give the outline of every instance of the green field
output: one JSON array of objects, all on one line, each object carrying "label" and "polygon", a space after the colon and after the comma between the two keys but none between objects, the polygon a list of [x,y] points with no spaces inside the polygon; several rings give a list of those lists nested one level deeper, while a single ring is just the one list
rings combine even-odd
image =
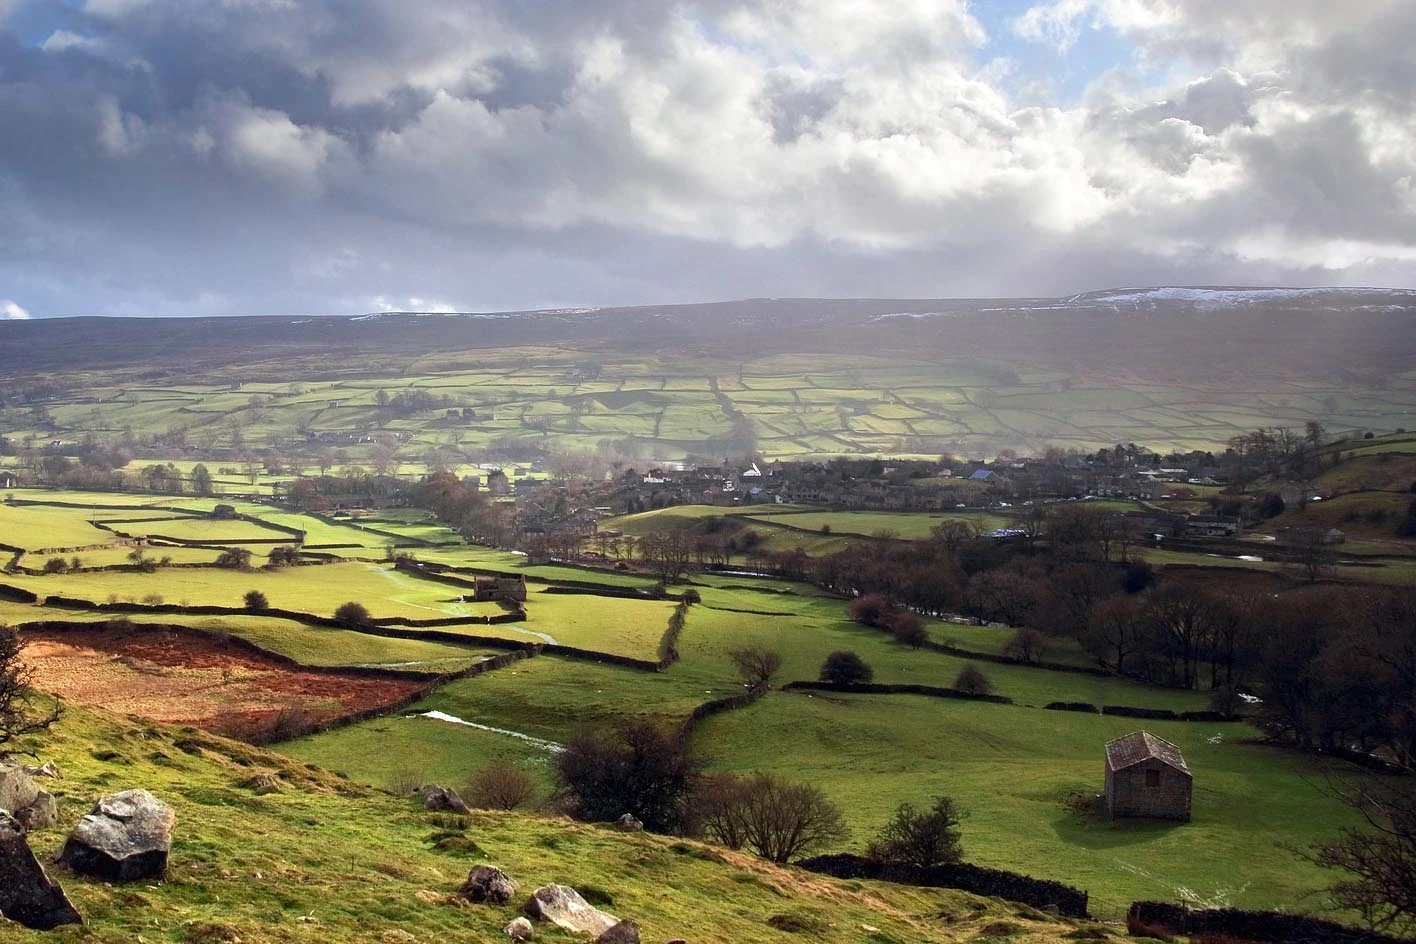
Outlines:
[{"label": "green field", "polygon": [[[358,786],[284,756],[202,734],[75,708],[38,748],[65,771],[65,779],[49,786],[60,798],[60,823],[28,837],[39,859],[48,861],[95,798],[138,782],[175,809],[176,825],[167,881],[126,886],[62,876],[65,891],[86,919],[84,927],[38,933],[6,923],[5,941],[83,940],[111,944],[139,941],[245,941],[257,944],[351,944],[376,941],[497,940],[523,899],[506,906],[453,907],[452,895],[477,861],[493,861],[519,882],[523,896],[545,883],[563,883],[600,897],[615,915],[634,918],[648,941],[685,938],[705,944],[785,944],[802,936],[768,926],[769,917],[786,914],[809,918],[829,929],[817,938],[837,944],[859,940],[862,925],[880,929],[870,940],[953,944],[976,940],[980,929],[997,920],[996,905],[959,892],[828,880],[684,841],[525,814],[479,813],[463,818],[426,813],[409,800]],[[1039,915],[1011,917],[1018,944],[1053,942],[1076,925]],[[258,796],[247,784],[259,772],[279,777],[280,792]],[[570,940],[569,935],[541,930],[537,939]]]},{"label": "green field", "polygon": [[[0,414],[0,434],[76,440],[128,430],[140,437],[180,430],[188,442],[207,449],[234,449],[238,443],[347,434],[354,429],[400,435],[394,456],[379,456],[374,436],[305,450],[285,473],[268,475],[244,461],[206,461],[218,495],[271,494],[275,485],[300,472],[372,466],[412,474],[429,468],[422,456],[431,448],[445,452],[439,462],[461,475],[473,471],[493,443],[555,444],[567,452],[600,450],[609,438],[649,459],[707,451],[738,432],[726,409],[745,419],[757,450],[768,460],[846,455],[934,456],[943,451],[984,455],[1009,447],[1028,454],[1056,444],[1091,449],[1129,441],[1160,450],[1222,447],[1228,438],[1257,426],[1302,424],[1315,416],[1331,430],[1393,432],[1416,414],[1416,395],[1398,386],[1364,391],[1333,383],[1238,384],[1211,392],[1106,376],[1079,375],[1053,365],[1016,360],[1006,366],[965,359],[863,359],[829,355],[776,355],[738,360],[653,354],[601,359],[592,375],[578,375],[567,352],[553,347],[480,350],[474,370],[460,357],[423,356],[401,375],[379,376],[377,366],[365,365],[361,375],[308,383],[291,367],[291,375],[233,389],[229,382],[187,383],[167,389],[123,378],[85,377],[84,392],[46,403],[47,424],[42,427],[28,411],[13,407]],[[378,409],[375,395],[424,388],[458,412],[450,419],[441,406],[407,416]],[[167,459],[155,454],[134,460],[125,471],[131,476]],[[195,459],[172,459],[181,474],[189,474]]]},{"label": "green field", "polygon": [[[1174,899],[1182,888],[1242,905],[1301,907],[1324,880],[1285,848],[1330,837],[1347,813],[1315,787],[1327,770],[1304,757],[1249,743],[1255,734],[1246,726],[1147,721],[1144,727],[1183,746],[1196,777],[1195,821],[1187,825],[1112,824],[1073,807],[1100,789],[1102,744],[1143,724],[1126,718],[1041,710],[1051,700],[1178,710],[1206,708],[1207,695],[1089,674],[978,661],[994,690],[1016,704],[996,705],[897,695],[770,694],[753,707],[712,718],[694,737],[713,770],[766,770],[819,784],[841,805],[855,832],[849,847],[859,850],[898,803],[948,791],[971,811],[963,834],[970,861],[1060,879],[1090,890],[1095,912],[1114,917],[1135,897]],[[544,795],[550,793],[549,748],[584,728],[640,719],[677,726],[701,703],[743,691],[729,653],[746,645],[767,645],[785,656],[778,683],[815,679],[828,653],[854,650],[874,669],[875,681],[949,687],[969,658],[897,644],[889,635],[847,620],[845,600],[803,584],[731,574],[692,575],[703,602],[688,609],[676,665],[658,673],[582,658],[539,656],[438,688],[404,712],[289,742],[283,751],[377,787],[411,775],[455,783],[492,761],[509,761],[535,772]],[[3,581],[48,596],[239,606],[246,590],[260,589],[275,607],[326,615],[348,600],[363,602],[377,618],[488,615],[504,612],[500,605],[458,603],[458,587],[421,579],[373,559],[247,572],[209,567],[166,568],[150,574],[114,571],[45,575],[6,574]],[[560,565],[526,566],[524,555],[461,545],[415,550],[421,560],[530,577],[525,622],[413,630],[556,643],[610,655],[654,661],[675,601],[545,592],[558,581],[647,589],[657,582],[646,574]],[[470,640],[466,646],[428,639],[390,639],[252,615],[151,618],[239,636],[309,665],[401,667],[436,673],[457,670],[496,651]],[[847,528],[922,536],[940,517],[773,510],[754,526],[787,537],[818,537],[821,524],[831,524],[830,541],[844,541]],[[92,508],[0,505],[12,544],[43,534],[85,534]],[[343,554],[382,559],[385,547],[362,542],[369,532],[238,501],[238,511],[354,546]],[[983,654],[1000,653],[1010,633],[1005,629],[926,619],[932,640]],[[114,614],[0,602],[0,619],[15,623],[46,619],[105,622]],[[618,519],[639,534],[722,510],[690,506]],[[253,524],[193,517],[151,526],[186,525],[191,539],[238,539],[234,525],[274,534]],[[367,526],[446,536],[420,512],[397,512],[364,519]],[[1079,668],[1090,663],[1074,642],[1052,641],[1045,658]],[[1154,551],[1154,563],[1246,566],[1201,555]],[[125,546],[79,554],[92,566],[125,562]],[[208,512],[215,499],[188,499],[182,507]],[[814,531],[772,527],[777,521],[807,523]],[[417,716],[434,710],[470,724]],[[174,557],[215,552],[177,548]]]},{"label": "green field", "polygon": [[1326,768],[1307,759],[1247,742],[1253,732],[1244,726],[1145,722],[1145,728],[1180,745],[1196,778],[1191,823],[1107,822],[1103,816],[1073,812],[1063,801],[1094,796],[1102,790],[1103,742],[1141,727],[1136,720],[900,696],[836,696],[775,694],[752,708],[715,717],[699,732],[698,741],[727,770],[765,770],[818,784],[852,813],[857,849],[902,801],[920,804],[937,792],[955,797],[969,812],[962,829],[968,860],[1043,876],[1060,876],[1090,890],[1093,913],[1116,916],[1135,899],[1175,900],[1183,887],[1208,897],[1227,889],[1235,906],[1286,907],[1328,879],[1285,847],[1330,838],[1354,817],[1320,789]]},{"label": "green field", "polygon": [[239,606],[246,591],[256,589],[266,595],[272,607],[330,616],[340,604],[351,601],[363,602],[375,618],[399,616],[418,619],[495,614],[503,611],[493,604],[458,603],[456,588],[414,578],[394,570],[391,565],[367,563],[338,563],[321,566],[248,571],[208,568],[172,568],[146,574],[111,572],[33,576],[11,575],[9,582],[43,596],[58,595],[103,602],[111,598],[130,602],[157,591],[169,602]]}]

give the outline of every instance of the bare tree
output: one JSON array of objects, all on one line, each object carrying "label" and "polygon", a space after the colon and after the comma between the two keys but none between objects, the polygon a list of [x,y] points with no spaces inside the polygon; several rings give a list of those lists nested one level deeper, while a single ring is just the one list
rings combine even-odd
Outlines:
[{"label": "bare tree", "polygon": [[729,658],[745,681],[751,688],[762,688],[770,685],[771,680],[780,670],[783,664],[783,656],[779,651],[760,646],[751,646],[735,649],[729,652]]},{"label": "bare tree", "polygon": [[499,763],[480,770],[469,779],[465,792],[470,804],[478,808],[502,810],[514,810],[526,803],[534,795],[536,787],[535,779],[529,772],[505,763]]},{"label": "bare tree", "polygon": [[24,644],[17,631],[0,623],[0,745],[6,745],[22,737],[48,729],[60,717],[57,700],[47,711],[37,704],[35,693],[31,687],[32,671],[20,658]]},{"label": "bare tree", "polygon": [[1366,788],[1337,792],[1347,804],[1360,812],[1366,823],[1365,829],[1346,829],[1339,839],[1318,846],[1303,856],[1319,866],[1346,872],[1349,877],[1334,884],[1328,892],[1335,906],[1359,912],[1371,928],[1404,937],[1416,932],[1416,795],[1410,788],[1383,793]]},{"label": "bare tree", "polygon": [[740,808],[746,845],[760,855],[780,864],[803,853],[823,849],[845,840],[849,834],[840,811],[819,788],[806,784],[792,784],[769,775],[759,774],[750,779]]}]

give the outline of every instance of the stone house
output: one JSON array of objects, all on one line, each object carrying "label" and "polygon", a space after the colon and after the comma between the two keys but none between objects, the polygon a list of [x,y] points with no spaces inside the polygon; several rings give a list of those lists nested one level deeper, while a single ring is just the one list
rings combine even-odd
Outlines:
[{"label": "stone house", "polygon": [[523,576],[507,577],[477,576],[475,580],[475,591],[473,598],[476,602],[491,601],[525,602],[527,597],[525,580]]},{"label": "stone house", "polygon": [[1137,731],[1107,743],[1105,747],[1105,803],[1109,818],[1142,817],[1190,821],[1193,777],[1178,747],[1145,731]]},{"label": "stone house", "polygon": [[1187,519],[1184,532],[1187,536],[1220,537],[1235,537],[1241,529],[1240,520],[1236,517],[1207,514],[1192,514]]}]

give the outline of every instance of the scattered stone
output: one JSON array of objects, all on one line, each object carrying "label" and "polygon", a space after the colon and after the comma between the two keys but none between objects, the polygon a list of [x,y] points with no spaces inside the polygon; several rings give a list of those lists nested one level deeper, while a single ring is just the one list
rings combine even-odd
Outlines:
[{"label": "scattered stone", "polygon": [[547,921],[573,933],[586,933],[598,937],[619,923],[619,919],[588,904],[574,888],[562,885],[550,884],[537,889],[522,909],[531,917]]},{"label": "scattered stone", "polygon": [[270,774],[259,774],[250,778],[246,785],[258,795],[266,795],[280,792],[280,785],[278,779]]},{"label": "scattered stone", "polygon": [[534,935],[534,929],[530,921],[525,917],[518,917],[505,926],[504,932],[515,941],[522,942],[531,940]]},{"label": "scattered stone", "polygon": [[616,822],[616,826],[622,829],[636,831],[641,831],[645,828],[643,822],[630,813],[624,813]]},{"label": "scattered stone", "polygon": [[434,785],[426,785],[421,787],[415,792],[422,797],[425,809],[434,812],[450,812],[460,814],[467,814],[471,812],[469,807],[462,799],[455,789]]},{"label": "scattered stone", "polygon": [[459,893],[472,903],[505,904],[515,895],[518,887],[517,883],[499,868],[486,864],[479,864],[471,870]]},{"label": "scattered stone", "polygon": [[19,823],[7,813],[0,812],[0,915],[31,929],[48,930],[63,924],[82,923],[82,918],[66,897],[58,884],[50,880],[29,847]]},{"label": "scattered stone", "polygon": [[632,919],[625,919],[614,925],[596,938],[596,944],[640,944],[640,935],[638,927]]},{"label": "scattered stone", "polygon": [[36,766],[24,765],[23,770],[32,777],[44,777],[54,779],[63,779],[62,771],[52,762],[47,762],[42,765],[37,767]]},{"label": "scattered stone", "polygon": [[418,939],[411,933],[401,929],[390,929],[383,932],[380,939],[383,944],[411,944]]},{"label": "scattered stone", "polygon": [[54,826],[58,821],[58,807],[56,799],[48,792],[40,791],[34,801],[28,806],[14,812],[14,817],[26,832],[32,832]]},{"label": "scattered stone", "polygon": [[125,791],[100,799],[92,811],[84,817],[69,836],[59,860],[76,872],[119,882],[161,878],[165,875],[175,816],[171,808],[144,789]]}]

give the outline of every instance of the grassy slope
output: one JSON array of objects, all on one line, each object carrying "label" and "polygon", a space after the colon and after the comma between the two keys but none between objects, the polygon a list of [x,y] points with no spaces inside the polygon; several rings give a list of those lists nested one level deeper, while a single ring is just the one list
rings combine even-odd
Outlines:
[{"label": "grassy slope", "polygon": [[[423,813],[412,803],[355,786],[277,755],[197,733],[72,709],[40,751],[64,770],[67,778],[54,784],[61,801],[61,825],[31,837],[38,856],[47,859],[97,795],[135,786],[147,787],[175,808],[177,822],[167,881],[116,887],[75,877],[57,865],[51,869],[87,920],[87,926],[32,933],[6,923],[0,933],[6,941],[183,942],[371,942],[499,939],[514,907],[454,907],[446,901],[476,861],[494,861],[522,883],[523,893],[551,881],[599,889],[613,898],[612,912],[637,919],[648,941],[682,936],[695,942],[790,941],[796,937],[767,927],[767,917],[787,913],[813,917],[830,926],[813,940],[899,942],[968,940],[986,923],[1006,918],[1019,929],[1018,941],[1058,941],[1071,924],[1017,917],[1015,907],[958,893],[826,880],[692,843],[519,814],[478,814],[463,819]],[[257,796],[241,784],[256,772],[277,772],[287,784],[279,794]],[[542,929],[537,939],[572,940],[568,935]]]},{"label": "grassy slope", "polygon": [[[849,811],[857,848],[905,801],[921,804],[936,793],[948,793],[968,808],[963,839],[969,861],[1063,880],[1091,891],[1093,913],[1118,915],[1136,898],[1172,900],[1183,886],[1210,897],[1219,889],[1232,890],[1235,904],[1259,907],[1314,906],[1306,897],[1328,880],[1284,847],[1332,837],[1352,814],[1319,790],[1326,767],[1308,758],[1245,742],[1253,733],[1244,726],[1169,723],[900,696],[838,696],[775,694],[753,707],[713,718],[699,731],[698,742],[729,770],[761,769],[818,784]],[[1180,745],[1196,777],[1193,822],[1184,825],[1142,821],[1107,822],[1103,816],[1075,812],[1063,803],[1073,796],[1091,797],[1102,791],[1102,744],[1107,740],[1143,727]]]}]

